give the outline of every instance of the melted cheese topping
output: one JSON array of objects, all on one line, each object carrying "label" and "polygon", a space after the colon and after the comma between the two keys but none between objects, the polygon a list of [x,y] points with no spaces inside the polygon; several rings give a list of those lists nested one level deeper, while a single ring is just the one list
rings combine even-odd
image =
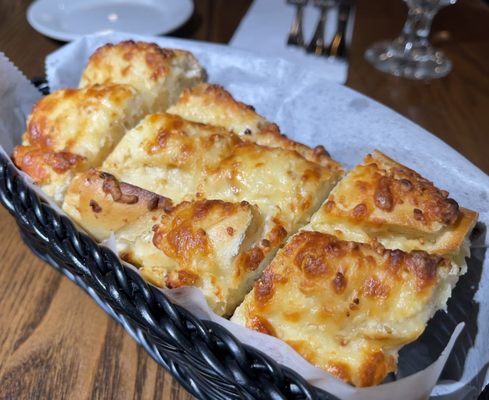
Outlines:
[{"label": "melted cheese topping", "polygon": [[295,152],[276,148],[271,148],[244,142],[237,136],[220,128],[187,121],[177,116],[166,114],[154,114],[144,119],[137,127],[127,134],[104,163],[102,169],[114,175],[119,179],[170,198],[176,202],[197,198],[218,199],[233,202],[246,201],[258,205],[262,214],[266,215],[273,230],[286,230],[285,234],[275,233],[282,236],[280,241],[289,233],[298,229],[320,205],[338,178],[338,174],[333,174],[326,168],[306,160]]},{"label": "melted cheese topping", "polygon": [[377,151],[366,157],[364,163],[354,168],[333,190],[325,203],[311,220],[311,229],[330,233],[344,239],[365,242],[378,241],[388,248],[406,250],[424,250],[435,253],[446,254],[455,254],[477,219],[477,213],[466,209],[460,209],[457,203],[448,197],[448,193],[439,189],[415,172],[397,163],[381,153]]},{"label": "melted cheese topping", "polygon": [[103,164],[102,169],[116,176],[122,181],[133,184],[170,198],[176,202],[195,197],[202,190],[201,184],[205,176],[218,166],[240,141],[238,137],[229,134],[222,129],[190,122],[175,116],[161,113],[148,116],[135,128],[127,134]]},{"label": "melted cheese topping", "polygon": [[[235,204],[245,201],[257,207],[254,219],[260,228],[254,234],[255,239],[237,253],[232,261],[228,256],[226,263],[219,254],[207,255],[212,265],[208,265],[196,255],[192,258],[211,272],[218,264],[223,271],[225,265],[240,278],[228,283],[235,291],[221,289],[222,299],[210,301],[217,313],[230,313],[245,294],[251,280],[256,278],[285,239],[308,221],[310,216],[320,205],[338,179],[339,173],[334,174],[327,168],[306,160],[295,151],[261,146],[255,143],[244,142],[236,135],[221,128],[188,121],[174,115],[160,113],[146,117],[137,127],[127,134],[103,165],[102,169],[115,175],[118,179],[154,192],[178,202],[186,200],[215,199]],[[153,282],[165,286],[170,281],[163,279],[169,264],[182,266],[182,262],[175,254],[171,255],[167,247],[162,247],[166,257],[174,260],[158,267],[148,264],[147,258],[140,256],[136,260]],[[125,251],[134,261],[135,253],[148,254],[147,241],[134,242]],[[185,213],[189,225],[200,223],[198,219],[192,220],[190,211]],[[199,203],[194,201],[184,208],[197,207]],[[131,246],[143,247],[147,250],[131,250]],[[152,226],[144,226],[145,232],[149,232]],[[216,281],[215,285],[224,288],[224,284]],[[179,222],[184,217],[177,212]],[[134,228],[126,227],[130,231]]]},{"label": "melted cheese topping", "polygon": [[201,288],[211,308],[220,315],[229,315],[242,300],[251,287],[251,283],[257,276],[257,270],[250,267],[250,257],[260,257],[252,262],[260,263],[265,255],[263,251],[256,251],[261,235],[261,219],[257,209],[246,202],[230,203],[219,200],[204,200],[192,202],[183,202],[170,211],[143,217],[134,223],[127,226],[116,234],[118,249],[122,254],[123,258],[140,267],[145,278],[158,286],[173,288],[185,286],[195,286]]},{"label": "melted cheese topping", "polygon": [[285,149],[297,152],[306,159],[329,169],[333,174],[341,171],[340,165],[330,158],[323,146],[318,146],[314,149],[289,139],[281,133],[279,127],[255,112],[253,107],[235,100],[222,86],[206,84],[201,84],[192,88],[186,89],[179,98],[177,103],[168,110],[169,113],[178,115],[189,120],[222,127],[241,136],[243,140],[250,141],[265,146]]},{"label": "melted cheese topping", "polygon": [[458,267],[452,265],[448,259],[423,252],[405,253],[399,250],[386,250],[381,246],[374,247],[364,244],[342,241],[330,235],[317,232],[303,231],[293,237],[266,269],[235,313],[232,320],[253,329],[282,339],[293,347],[310,362],[337,377],[358,386],[368,386],[380,383],[389,372],[395,371],[398,348],[416,339],[425,329],[426,322],[447,299],[460,271]]},{"label": "melted cheese topping", "polygon": [[61,90],[44,97],[35,105],[27,122],[27,130],[23,137],[23,145],[16,147],[13,157],[16,165],[30,175],[43,189],[47,194],[53,196],[59,203],[62,199],[63,193],[75,173],[100,164],[115,146],[128,128],[132,128],[139,120],[142,115],[142,108],[134,89],[125,85],[109,85],[107,86],[95,86],[84,89],[71,89]]},{"label": "melted cheese topping", "polygon": [[366,157],[365,162],[348,173],[333,190],[325,203],[301,232],[293,236],[268,267],[245,300],[237,309],[232,320],[237,323],[284,340],[312,363],[341,379],[358,386],[368,386],[380,383],[388,373],[396,369],[397,353],[400,347],[415,340],[424,330],[427,322],[438,309],[443,309],[459,276],[466,272],[465,257],[469,255],[467,237],[476,221],[478,213],[461,208],[442,191],[416,173],[377,151]]},{"label": "melted cheese topping", "polygon": [[181,50],[160,48],[157,44],[131,41],[125,41],[114,45],[108,44],[97,49],[90,58],[81,78],[80,87],[86,87],[96,84],[121,83],[130,85],[139,91],[147,113],[167,110],[168,106],[174,103],[183,89],[202,81],[205,77],[205,72],[191,53]]}]

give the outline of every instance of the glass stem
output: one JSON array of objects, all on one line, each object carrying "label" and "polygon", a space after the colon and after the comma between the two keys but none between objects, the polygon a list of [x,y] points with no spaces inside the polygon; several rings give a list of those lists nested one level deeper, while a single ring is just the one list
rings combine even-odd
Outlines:
[{"label": "glass stem", "polygon": [[429,46],[428,36],[429,36],[433,19],[439,7],[434,7],[432,6],[428,8],[417,5],[411,5],[408,0],[409,9],[408,16],[401,35],[398,41],[403,44],[405,53],[408,53],[414,49],[425,48]]}]

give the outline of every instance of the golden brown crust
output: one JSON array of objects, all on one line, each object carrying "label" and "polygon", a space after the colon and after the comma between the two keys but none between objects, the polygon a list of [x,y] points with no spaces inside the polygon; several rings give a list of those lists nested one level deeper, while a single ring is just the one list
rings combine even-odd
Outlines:
[{"label": "golden brown crust", "polygon": [[[247,214],[251,212],[251,207],[247,202],[237,203],[229,203],[219,200],[205,200],[194,202],[185,202],[181,203],[163,217],[161,223],[154,226],[154,233],[153,242],[155,246],[163,251],[169,257],[177,262],[181,271],[187,270],[191,271],[196,259],[207,258],[212,258],[213,250],[206,230],[218,223],[240,212]],[[227,232],[229,227],[236,231],[237,227],[228,226],[225,231]],[[173,282],[171,287],[183,286]]]},{"label": "golden brown crust", "polygon": [[144,217],[116,233],[117,245],[125,258],[139,267],[146,278],[161,287],[195,286],[201,288],[212,309],[220,315],[229,315],[243,298],[251,285],[250,281],[256,277],[256,273],[243,265],[240,255],[259,245],[261,220],[257,208],[246,202],[231,203],[220,200],[200,200],[183,202],[171,209],[160,213],[156,219]]},{"label": "golden brown crust", "polygon": [[201,191],[201,186],[204,177],[232,152],[233,147],[241,142],[237,136],[228,134],[223,129],[187,121],[177,116],[163,113],[148,115],[138,126],[128,133],[105,161],[102,169],[113,174],[123,181],[134,184],[169,197],[178,202],[194,196]]},{"label": "golden brown crust", "polygon": [[405,253],[399,250],[388,250],[379,245],[375,247],[365,244],[342,241],[333,236],[317,232],[302,231],[291,238],[285,247],[280,251],[255,284],[253,290],[237,310],[233,320],[261,332],[273,335],[287,342],[312,363],[357,386],[369,386],[380,383],[388,373],[395,370],[397,351],[399,347],[416,339],[424,329],[426,321],[434,312],[434,299],[438,294],[438,288],[452,268],[450,259],[420,251]]},{"label": "golden brown crust", "polygon": [[[87,66],[82,77],[80,87],[89,86],[95,84],[104,84],[114,82],[115,77],[128,78],[134,73],[137,68],[144,68],[147,73],[147,79],[154,81],[166,77],[169,73],[171,60],[178,56],[186,55],[190,56],[191,53],[181,50],[176,50],[161,48],[156,43],[138,42],[129,40],[113,44],[110,43],[100,47],[91,55]],[[120,60],[127,61],[121,64]],[[95,76],[99,76],[98,80]]]},{"label": "golden brown crust", "polygon": [[14,149],[13,158],[14,162],[17,166],[31,177],[33,181],[39,184],[44,184],[50,182],[50,174],[64,174],[69,170],[80,166],[86,158],[79,155],[64,151],[58,152],[51,151],[44,147],[28,146],[18,146]]},{"label": "golden brown crust", "polygon": [[132,185],[120,182],[112,175],[94,169],[90,170],[75,177],[68,189],[62,206],[64,211],[99,241],[106,239],[111,233],[132,222],[149,212],[157,210],[168,211],[172,208],[172,200]]},{"label": "golden brown crust", "polygon": [[49,195],[54,196],[57,201],[61,201],[64,190],[74,174],[100,164],[124,134],[126,127],[133,127],[141,114],[141,108],[135,96],[137,91],[126,85],[108,85],[106,86],[95,86],[84,89],[71,89],[61,90],[44,97],[36,103],[28,119],[22,145],[15,148],[13,158],[16,165],[30,175],[36,183],[40,184]]},{"label": "golden brown crust", "polygon": [[414,171],[394,161],[377,150],[365,158],[364,163],[351,170],[332,192],[321,209],[311,220],[313,229],[335,234],[344,239],[357,240],[368,242],[379,241],[389,248],[400,248],[407,251],[420,249],[443,254],[456,253],[477,219],[477,214],[467,209],[460,209],[457,203],[448,196],[448,192],[438,189],[430,182]]},{"label": "golden brown crust", "polygon": [[205,77],[205,72],[191,53],[183,50],[161,48],[155,43],[125,41],[115,44],[107,44],[97,49],[91,56],[80,81],[80,88],[98,84],[120,83],[130,85],[137,89],[146,107],[147,112],[163,111],[176,100],[182,89],[202,81]]},{"label": "golden brown crust", "polygon": [[[124,109],[128,101],[136,94],[131,87],[123,85],[113,85],[103,86],[97,85],[83,90],[75,89],[66,89],[58,91],[44,97],[36,103],[28,119],[27,130],[23,138],[23,143],[48,149],[69,151],[73,149],[85,130],[89,130],[93,122],[93,112],[104,112],[109,113],[102,104],[105,102],[110,104],[110,108],[117,109]],[[76,123],[76,130],[67,138],[62,132],[67,129],[68,124]]]},{"label": "golden brown crust", "polygon": [[190,120],[222,127],[239,135],[243,140],[251,141],[264,146],[275,147],[295,151],[307,160],[318,164],[328,169],[332,172],[341,172],[341,166],[330,158],[323,146],[318,146],[313,149],[307,146],[289,139],[281,133],[277,125],[269,122],[255,111],[253,107],[238,101],[227,91],[222,86],[209,84],[200,84],[192,88],[187,89],[183,92],[175,105],[168,110],[169,113],[179,115]]}]

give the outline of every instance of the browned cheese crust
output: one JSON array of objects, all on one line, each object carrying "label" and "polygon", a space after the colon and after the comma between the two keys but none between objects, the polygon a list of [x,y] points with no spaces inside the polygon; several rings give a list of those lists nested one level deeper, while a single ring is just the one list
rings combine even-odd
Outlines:
[{"label": "browned cheese crust", "polygon": [[296,152],[306,159],[329,169],[333,172],[341,171],[340,165],[329,157],[329,155],[323,146],[312,148],[289,139],[281,133],[277,125],[268,121],[256,112],[253,107],[238,101],[220,85],[200,84],[194,87],[184,90],[177,103],[168,110],[169,113],[178,115],[189,120],[213,125],[226,128],[226,129],[239,135],[244,140],[254,142],[260,145],[285,149]]},{"label": "browned cheese crust", "polygon": [[257,276],[256,268],[272,249],[267,243],[260,243],[262,221],[257,208],[244,201],[240,203],[231,203],[220,200],[201,200],[189,202],[183,202],[171,210],[152,213],[158,218],[144,217],[116,233],[119,250],[125,260],[139,267],[142,274],[147,280],[160,287],[176,288],[184,286],[193,286],[201,288],[211,308],[220,315],[229,315],[249,290],[253,281]]},{"label": "browned cheese crust", "polygon": [[399,248],[407,251],[419,249],[441,254],[455,254],[458,250],[477,219],[477,213],[460,207],[455,200],[449,198],[448,192],[438,189],[430,182],[414,171],[394,161],[377,150],[365,158],[364,163],[354,168],[333,190],[325,203],[312,220],[311,227],[315,230],[331,233],[345,239],[365,242],[378,241],[390,248]]},{"label": "browned cheese crust", "polygon": [[80,88],[98,84],[121,83],[133,86],[140,94],[148,112],[164,111],[170,105],[175,102],[182,90],[205,79],[205,72],[192,53],[183,50],[162,48],[154,43],[125,41],[115,44],[107,44],[97,49],[91,56],[80,81]]},{"label": "browned cheese crust", "polygon": [[172,206],[171,200],[133,185],[118,181],[113,175],[93,169],[78,175],[74,178],[67,190],[62,207],[67,214],[95,238],[100,241],[107,239],[110,234],[148,213],[159,209],[165,211],[171,210]]},{"label": "browned cheese crust", "polygon": [[27,130],[23,136],[23,144],[15,148],[13,156],[15,164],[33,178],[45,191],[59,202],[62,198],[62,194],[74,173],[99,165],[118,142],[127,128],[133,127],[141,116],[141,108],[134,89],[125,85],[115,85],[101,86],[97,85],[86,89],[67,89],[58,91],[42,98],[34,107],[27,121]]},{"label": "browned cheese crust", "polygon": [[435,311],[436,298],[451,268],[450,261],[443,257],[418,251],[407,254],[399,250],[387,250],[382,247],[343,241],[333,236],[317,232],[303,231],[294,236],[268,267],[234,315],[233,320],[250,328],[282,339],[294,348],[310,362],[337,377],[358,386],[368,386],[380,383],[388,373],[396,369],[397,351],[400,347],[414,340],[423,332],[427,320]]}]

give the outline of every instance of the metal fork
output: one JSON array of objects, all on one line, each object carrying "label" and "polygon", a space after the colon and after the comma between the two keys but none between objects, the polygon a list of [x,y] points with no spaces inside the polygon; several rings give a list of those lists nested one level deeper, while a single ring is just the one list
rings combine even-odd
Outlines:
[{"label": "metal fork", "polygon": [[287,0],[287,4],[294,5],[296,6],[296,13],[288,36],[287,45],[297,46],[304,47],[303,26],[303,11],[309,0]]},{"label": "metal fork", "polygon": [[329,9],[335,5],[336,1],[334,0],[314,0],[314,5],[320,9],[320,15],[313,38],[312,39],[306,49],[307,53],[313,53],[319,56],[326,54],[327,48],[324,37],[325,31],[325,27],[327,16]]},{"label": "metal fork", "polygon": [[347,27],[351,11],[351,1],[341,1],[338,7],[337,28],[335,34],[332,39],[330,43],[326,52],[326,55],[332,58],[346,59],[348,50],[346,44],[346,39]]}]

